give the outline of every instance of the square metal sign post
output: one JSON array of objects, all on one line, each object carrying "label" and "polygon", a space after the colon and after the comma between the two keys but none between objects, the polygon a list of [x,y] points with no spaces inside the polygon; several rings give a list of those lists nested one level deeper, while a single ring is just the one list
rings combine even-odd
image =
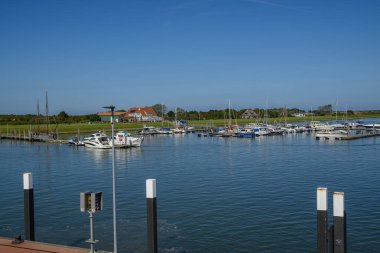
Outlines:
[{"label": "square metal sign post", "polygon": [[95,253],[94,248],[94,244],[98,242],[98,240],[94,240],[93,223],[94,214],[95,212],[103,210],[103,203],[102,192],[94,192],[96,193],[88,192],[84,192],[80,193],[80,208],[81,212],[87,212],[89,213],[90,223],[90,239],[86,241],[86,242],[90,243],[91,247],[90,253]]}]

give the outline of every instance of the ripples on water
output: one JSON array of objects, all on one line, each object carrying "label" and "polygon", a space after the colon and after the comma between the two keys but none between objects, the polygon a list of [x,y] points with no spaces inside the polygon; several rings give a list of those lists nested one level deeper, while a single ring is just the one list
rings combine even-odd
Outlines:
[{"label": "ripples on water", "polygon": [[[192,134],[180,136],[165,136],[147,137],[142,148],[122,150],[116,150],[119,249],[123,252],[145,252],[146,236],[145,178],[157,178],[159,247],[159,252],[316,252],[316,188],[323,185],[329,188],[329,207],[332,207],[332,191],[345,191],[348,226],[348,246],[350,252],[380,252],[380,203],[378,198],[380,173],[379,160],[380,138],[363,139],[347,142],[316,141],[311,135],[287,135],[252,139],[220,138],[199,138]],[[79,211],[79,193],[85,191],[102,191],[104,195],[104,211],[95,214],[95,238],[100,240],[98,248],[112,251],[112,178],[111,151],[69,147],[65,145],[55,145],[2,141],[0,145],[1,173],[0,184],[1,198],[0,232],[4,237],[23,233],[22,172],[33,172],[35,188],[36,216],[36,240],[86,247],[89,234],[89,221],[87,215]]]}]

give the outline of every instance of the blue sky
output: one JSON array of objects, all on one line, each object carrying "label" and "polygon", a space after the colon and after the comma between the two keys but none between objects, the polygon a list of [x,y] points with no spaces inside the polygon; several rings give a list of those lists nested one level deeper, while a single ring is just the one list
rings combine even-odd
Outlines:
[{"label": "blue sky", "polygon": [[268,107],[298,107],[306,109],[324,104],[338,104],[338,109],[344,110],[347,104],[349,109],[380,109],[380,0],[358,1],[264,0],[131,0],[127,1],[65,0],[35,0],[31,1],[1,0],[0,5],[0,81],[1,87],[0,114],[36,113],[36,102],[39,98],[41,111],[44,106],[45,91],[49,92],[49,108],[53,115],[65,110],[69,115],[102,112],[101,106],[113,104],[119,109],[165,103],[170,109],[177,106],[188,109],[226,108],[229,98],[234,108],[264,107],[268,98]]}]

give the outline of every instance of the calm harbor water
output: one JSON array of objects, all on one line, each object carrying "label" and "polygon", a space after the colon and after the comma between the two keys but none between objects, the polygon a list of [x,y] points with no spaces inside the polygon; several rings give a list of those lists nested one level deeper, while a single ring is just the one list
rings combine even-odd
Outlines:
[{"label": "calm harbor water", "polygon": [[[316,188],[323,185],[329,188],[329,212],[332,216],[332,191],[344,191],[348,226],[348,251],[353,252],[380,252],[380,203],[379,199],[380,185],[380,137],[347,141],[316,141],[313,135],[305,134],[265,137],[250,139],[198,137],[194,134],[183,135],[146,137],[141,148],[116,150],[118,226],[118,247],[120,252],[146,252],[146,223],[145,178],[157,178],[159,252],[316,252]],[[95,247],[111,251],[113,247],[112,210],[112,159],[110,150],[93,150],[82,147],[76,148],[64,145],[10,141],[3,140],[0,144],[0,200],[2,204],[0,210],[0,235],[9,237],[23,233],[23,199],[22,172],[33,172],[35,190],[36,240],[46,242],[87,247],[86,241],[89,237],[89,215],[79,211],[79,193],[85,191],[102,191],[104,195],[104,211],[95,214],[95,239],[101,240]]]}]

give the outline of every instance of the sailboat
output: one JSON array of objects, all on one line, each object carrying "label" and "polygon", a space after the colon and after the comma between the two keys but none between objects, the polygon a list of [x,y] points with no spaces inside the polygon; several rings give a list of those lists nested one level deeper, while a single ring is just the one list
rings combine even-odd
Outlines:
[{"label": "sailboat", "polygon": [[182,134],[186,133],[186,130],[184,128],[180,127],[180,124],[177,118],[177,109],[176,107],[175,114],[175,125],[176,127],[172,129],[172,133],[177,134]]}]

